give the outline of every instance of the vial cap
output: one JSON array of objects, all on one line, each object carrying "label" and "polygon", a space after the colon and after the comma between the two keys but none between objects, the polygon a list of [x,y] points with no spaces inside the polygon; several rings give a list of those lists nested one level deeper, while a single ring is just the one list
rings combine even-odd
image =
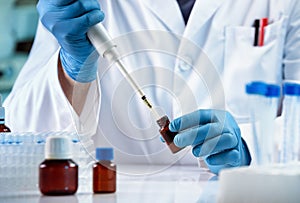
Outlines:
[{"label": "vial cap", "polygon": [[99,160],[113,160],[114,156],[113,152],[113,148],[96,148],[96,159]]},{"label": "vial cap", "polygon": [[284,83],[283,89],[283,93],[286,95],[300,95],[300,85],[295,83]]},{"label": "vial cap", "polygon": [[72,157],[72,144],[70,138],[66,136],[62,135],[54,135],[56,136],[51,136],[47,137],[45,147],[45,158],[48,159],[71,159]]},{"label": "vial cap", "polygon": [[170,122],[168,117],[166,115],[160,118],[160,119],[156,121],[158,125],[162,128],[163,128],[167,125],[165,124],[169,124],[169,122]]},{"label": "vial cap", "polygon": [[267,86],[267,91],[265,96],[270,97],[279,97],[280,95],[280,86],[274,84],[270,84],[268,85]]},{"label": "vial cap", "polygon": [[265,95],[267,91],[267,84],[263,82],[257,81],[249,83],[246,86],[246,93],[248,94]]}]

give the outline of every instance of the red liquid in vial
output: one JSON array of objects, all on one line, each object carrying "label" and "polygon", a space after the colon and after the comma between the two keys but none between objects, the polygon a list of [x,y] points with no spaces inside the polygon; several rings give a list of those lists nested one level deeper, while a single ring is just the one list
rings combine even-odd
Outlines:
[{"label": "red liquid in vial", "polygon": [[168,117],[166,116],[164,116],[158,120],[157,121],[158,125],[162,128],[159,131],[162,136],[170,149],[173,152],[171,153],[175,153],[179,151],[184,148],[180,148],[175,145],[173,141],[175,136],[179,133],[175,132],[171,132],[168,127],[170,122]]},{"label": "red liquid in vial", "polygon": [[45,195],[70,195],[74,194],[77,190],[78,186],[78,168],[77,164],[70,159],[66,160],[46,160],[40,164],[39,169],[39,185],[41,193]]},{"label": "red liquid in vial", "polygon": [[114,193],[116,190],[116,166],[112,161],[108,160],[101,160],[99,161],[93,165],[93,189],[94,193]]},{"label": "red liquid in vial", "polygon": [[0,132],[11,132],[9,128],[4,124],[0,124]]}]

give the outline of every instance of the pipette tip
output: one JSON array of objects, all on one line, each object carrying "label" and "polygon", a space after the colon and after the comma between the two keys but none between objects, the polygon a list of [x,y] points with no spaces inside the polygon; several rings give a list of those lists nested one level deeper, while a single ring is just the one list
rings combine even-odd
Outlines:
[{"label": "pipette tip", "polygon": [[145,103],[151,110],[152,106],[148,100],[147,99],[145,95],[141,97],[143,98],[142,99]]},{"label": "pipette tip", "polygon": [[144,94],[141,98],[147,106],[151,111],[152,112],[154,117],[156,118],[154,119],[159,119],[160,117],[158,113],[155,109],[147,99],[145,95]]}]

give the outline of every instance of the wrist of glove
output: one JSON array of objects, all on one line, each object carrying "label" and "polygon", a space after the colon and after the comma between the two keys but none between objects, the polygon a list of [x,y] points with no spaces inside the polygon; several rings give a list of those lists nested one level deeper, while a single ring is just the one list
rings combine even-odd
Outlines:
[{"label": "wrist of glove", "polygon": [[62,49],[61,48],[59,55],[61,62],[62,65],[66,73],[67,73],[69,77],[78,82],[82,83],[86,83],[91,82],[96,79],[97,75],[97,62],[99,55],[96,51],[92,52],[89,56],[86,57],[86,59],[81,59],[80,61],[80,58],[84,58],[82,56],[78,57],[74,57],[67,52]]},{"label": "wrist of glove", "polygon": [[47,29],[50,32],[54,35],[61,47],[60,54],[60,59],[63,67],[69,76],[74,80],[80,82],[90,82],[95,80],[97,71],[96,63],[99,56],[95,49],[88,39],[87,34],[89,28],[100,22],[104,19],[104,13],[100,10],[100,6],[97,0],[38,0],[37,9],[39,13],[41,22]]},{"label": "wrist of glove", "polygon": [[203,157],[208,167],[213,173],[218,174],[221,169],[225,168],[241,166],[250,164],[251,160],[250,154],[246,143],[242,140],[240,130],[237,124],[231,114],[225,111],[219,110],[199,110],[194,112],[173,120],[169,125],[169,129],[174,132],[179,132],[174,139],[174,144],[179,147],[185,147],[191,145],[193,148],[193,155],[197,157]]}]

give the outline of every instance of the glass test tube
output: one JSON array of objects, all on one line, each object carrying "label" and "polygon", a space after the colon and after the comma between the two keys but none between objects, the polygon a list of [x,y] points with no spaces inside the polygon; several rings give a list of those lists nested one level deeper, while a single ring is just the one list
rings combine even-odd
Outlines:
[{"label": "glass test tube", "polygon": [[300,95],[300,86],[299,84],[291,83],[288,82],[284,84],[283,89],[284,96],[283,105],[283,109],[282,113],[283,119],[283,130],[281,144],[282,144],[281,149],[281,153],[280,162],[283,163],[287,163],[298,160],[299,142],[299,134],[298,130],[299,116],[298,110],[299,108],[297,105]]},{"label": "glass test tube", "polygon": [[277,145],[275,141],[275,120],[277,116],[279,98],[280,96],[280,86],[271,84],[267,84],[267,91],[265,95],[265,104],[264,119],[262,120],[262,124],[264,131],[262,136],[264,140],[263,142],[264,146],[263,147],[265,155],[264,164],[274,163],[279,162],[278,149]]},{"label": "glass test tube", "polygon": [[263,129],[262,123],[263,115],[262,113],[264,108],[265,103],[264,102],[264,94],[265,96],[267,90],[267,86],[265,83],[261,82],[253,82],[246,85],[246,93],[248,94],[249,98],[250,116],[252,127],[253,142],[254,154],[256,162],[257,165],[261,165],[264,163],[262,154],[263,140],[262,136],[263,132],[262,133]]},{"label": "glass test tube", "polygon": [[278,99],[280,95],[280,86],[273,84],[268,84],[260,81],[257,81],[247,84],[246,89],[247,94],[248,92],[250,103],[250,114],[252,126],[254,144],[256,163],[258,165],[265,165],[273,163],[278,161],[278,156],[275,149],[276,144],[274,139],[275,135],[274,129],[275,125],[275,119],[277,115],[278,105]]}]

